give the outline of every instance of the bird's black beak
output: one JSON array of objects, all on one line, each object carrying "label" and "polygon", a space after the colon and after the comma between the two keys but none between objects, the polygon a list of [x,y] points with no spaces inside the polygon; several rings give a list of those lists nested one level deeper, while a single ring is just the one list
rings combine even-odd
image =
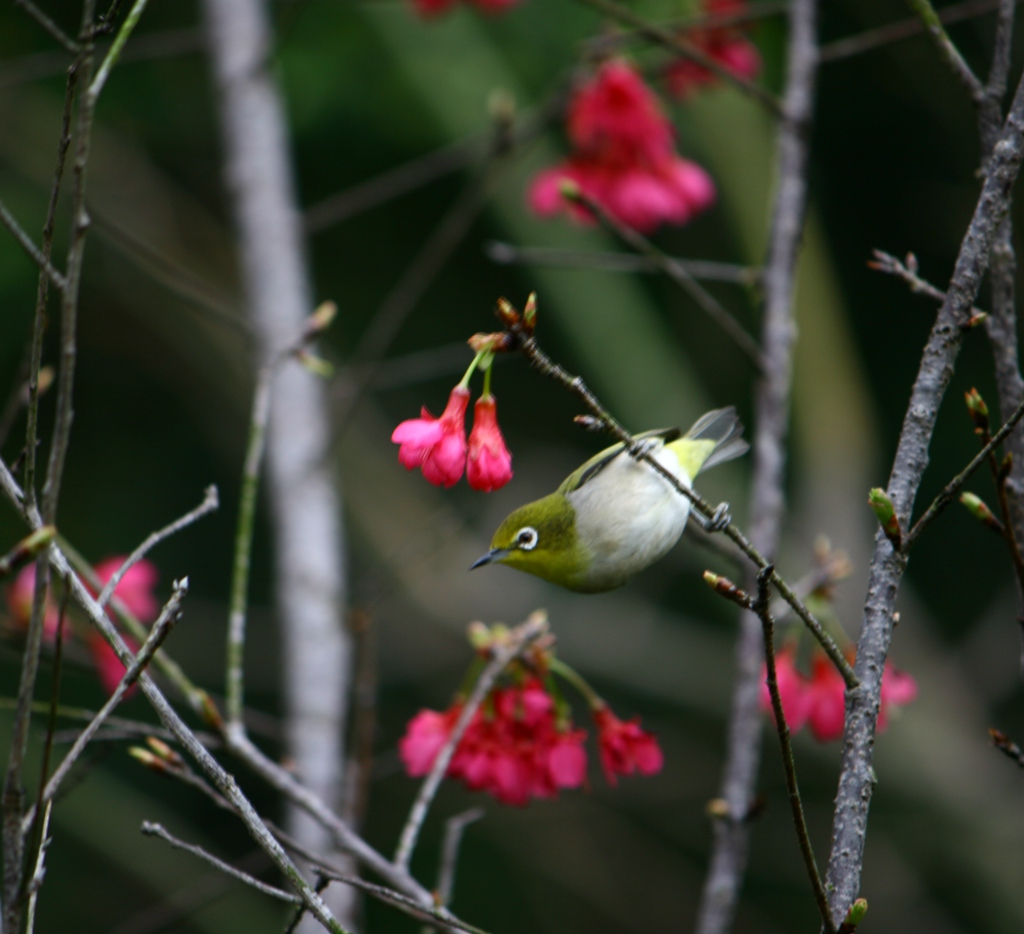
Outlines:
[{"label": "bird's black beak", "polygon": [[508,549],[495,548],[489,551],[478,559],[471,565],[470,570],[472,570],[491,563],[500,560],[508,554]]}]

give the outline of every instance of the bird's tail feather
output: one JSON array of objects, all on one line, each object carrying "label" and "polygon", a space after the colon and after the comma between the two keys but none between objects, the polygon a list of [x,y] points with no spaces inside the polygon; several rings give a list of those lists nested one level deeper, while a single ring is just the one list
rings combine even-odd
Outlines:
[{"label": "bird's tail feather", "polygon": [[697,420],[686,434],[683,440],[712,442],[714,446],[699,468],[701,471],[740,456],[749,449],[749,444],[742,438],[743,426],[738,417],[735,408],[729,407],[710,411]]}]

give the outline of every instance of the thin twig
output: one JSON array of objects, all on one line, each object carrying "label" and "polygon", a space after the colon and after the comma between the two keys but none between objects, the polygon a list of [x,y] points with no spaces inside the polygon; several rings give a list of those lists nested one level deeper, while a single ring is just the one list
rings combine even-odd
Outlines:
[{"label": "thin twig", "polygon": [[66,286],[66,277],[53,267],[48,258],[33,242],[4,204],[0,201],[0,221],[10,232],[25,252],[47,277],[56,288],[63,290]]},{"label": "thin twig", "polygon": [[966,482],[1013,430],[1016,425],[1024,416],[1024,402],[1022,402],[1007,421],[989,440],[961,472],[957,474],[937,496],[903,539],[902,551],[905,555],[924,529],[947,507]]},{"label": "thin twig", "polygon": [[188,843],[172,835],[161,824],[143,820],[141,831],[144,835],[159,837],[176,849],[180,849],[197,857],[215,868],[262,893],[291,904],[303,904],[302,900],[299,896],[267,884],[221,860],[198,845]]},{"label": "thin twig", "polygon": [[445,774],[458,745],[477,710],[497,678],[507,665],[533,641],[548,630],[546,612],[537,611],[510,634],[508,641],[495,649],[493,656],[481,673],[452,730],[436,757],[429,773],[422,784],[401,833],[393,862],[404,870],[408,868],[419,834],[431,803]]},{"label": "thin twig", "polygon": [[612,19],[630,26],[647,39],[667,49],[678,56],[691,61],[711,72],[721,79],[733,85],[760,103],[775,117],[782,117],[782,108],[778,100],[762,87],[729,69],[708,55],[690,41],[657,24],[650,22],[614,0],[580,0],[586,5]]},{"label": "thin twig", "polygon": [[[904,262],[892,255],[876,248],[872,253],[874,259],[867,263],[870,268],[883,273],[895,276],[903,280],[910,288],[911,292],[925,295],[939,302],[945,301],[946,293],[918,275],[917,259],[913,253],[908,253]],[[986,312],[972,306],[971,310],[971,317],[986,316]]]},{"label": "thin twig", "polygon": [[[518,247],[502,241],[489,241],[484,248],[486,254],[493,262],[504,265],[527,265],[595,269],[605,272],[629,272],[658,273],[663,271],[661,263],[649,257],[626,253],[589,250],[577,250],[541,247]],[[761,279],[761,270],[755,267],[713,261],[664,257],[667,261],[695,279],[730,283],[745,286],[755,286]]]},{"label": "thin twig", "polygon": [[230,730],[242,730],[244,705],[244,654],[251,554],[259,479],[263,461],[270,408],[271,390],[275,367],[271,364],[260,369],[254,391],[246,453],[243,468],[235,540],[227,638],[225,679],[227,723]]},{"label": "thin twig", "polygon": [[458,857],[465,828],[483,817],[485,812],[482,808],[476,807],[452,817],[446,821],[441,853],[441,859],[436,888],[437,897],[441,906],[448,906],[452,900]]},{"label": "thin twig", "polygon": [[54,39],[69,52],[73,55],[77,55],[81,47],[65,33],[56,23],[31,0],[14,0],[15,5],[20,7],[24,10]]},{"label": "thin twig", "polygon": [[36,908],[39,890],[42,884],[45,873],[45,860],[50,840],[48,835],[50,819],[52,812],[52,802],[48,802],[41,823],[40,841],[31,876],[28,881],[28,900],[26,912],[25,934],[34,934]]},{"label": "thin twig", "polygon": [[[950,381],[963,338],[962,329],[989,263],[990,250],[1008,210],[1011,192],[1024,156],[1024,80],[1018,84],[1006,123],[987,163],[985,178],[971,222],[963,239],[946,296],[927,341],[906,412],[887,490],[901,524],[906,526],[928,458],[928,451],[940,405]],[[827,879],[833,916],[843,918],[859,891],[868,812],[875,781],[871,765],[883,670],[891,638],[896,599],[906,564],[906,556],[896,551],[881,529],[876,536],[855,669],[862,685],[847,692],[845,735]]]},{"label": "thin twig", "polygon": [[925,30],[931,37],[942,57],[967,90],[975,103],[980,103],[984,95],[984,87],[960,53],[946,31],[943,24],[930,0],[907,0],[908,4],[921,21]]},{"label": "thin twig", "polygon": [[[604,407],[579,376],[572,376],[545,354],[533,338],[516,325],[510,331],[518,342],[518,349],[536,369],[544,375],[557,381],[581,400],[591,412],[603,430],[630,449],[635,447],[635,439]],[[809,629],[843,676],[848,687],[856,686],[858,680],[842,652],[784,579],[773,570],[772,583]],[[675,475],[656,460],[652,455],[641,452],[638,456],[660,475],[681,495],[688,499],[696,510],[708,520],[716,517],[716,509],[695,491],[683,485]],[[768,561],[736,526],[730,518],[721,530],[759,570],[768,565]]]},{"label": "thin twig", "polygon": [[128,571],[151,550],[159,543],[192,524],[219,507],[218,491],[214,484],[204,490],[204,498],[200,505],[163,528],[150,534],[124,561],[107,582],[96,601],[101,607],[105,607]]},{"label": "thin twig", "polygon": [[314,853],[290,836],[272,824],[268,824],[284,847],[310,864],[321,877],[349,885],[401,910],[420,920],[434,920],[445,930],[457,929],[472,934],[488,934],[481,929],[455,916],[444,906],[439,907],[432,902],[425,905],[394,889],[372,883],[346,872],[322,858],[320,854]]},{"label": "thin twig", "polygon": [[128,39],[133,31],[146,7],[148,0],[136,0],[121,26],[92,82],[86,92],[86,98],[94,104],[102,90]]},{"label": "thin twig", "polygon": [[767,682],[780,744],[787,789],[794,822],[801,851],[814,896],[825,930],[831,934],[835,934],[836,928],[829,907],[826,893],[816,863],[801,802],[789,729],[786,721],[777,679],[774,639],[774,621],[769,611],[768,586],[771,568],[767,568],[758,573],[758,594],[752,608],[762,623]]},{"label": "thin twig", "polygon": [[307,233],[315,234],[351,218],[371,208],[388,202],[435,180],[465,167],[486,153],[488,144],[482,137],[471,137],[442,147],[327,197],[307,208],[302,219]]},{"label": "thin twig", "polygon": [[[815,97],[818,57],[816,0],[791,0],[788,12],[787,66],[782,111],[776,139],[777,179],[769,232],[768,251],[761,279],[765,297],[761,343],[763,371],[755,389],[755,430],[752,447],[753,467],[750,498],[750,540],[759,557],[757,585],[761,589],[761,574],[778,549],[785,509],[786,440],[789,422],[793,345],[796,335],[794,316],[797,259],[806,215],[808,151]],[[761,750],[760,676],[763,637],[761,620],[752,612],[741,613],[727,743],[720,795],[727,803],[728,820],[715,821],[712,853],[698,913],[697,934],[723,934],[731,928],[747,863],[750,830],[748,817],[757,779]],[[848,688],[857,683],[851,667],[832,639],[819,637],[820,623],[811,629],[842,673]],[[774,571],[772,580],[805,622],[813,618],[778,585]]]},{"label": "thin twig", "polygon": [[564,192],[566,197],[581,204],[605,226],[633,249],[644,256],[679,287],[728,335],[759,371],[764,372],[765,362],[761,349],[752,337],[720,303],[703,288],[687,270],[659,250],[654,244],[610,213],[602,204],[579,189]]},{"label": "thin twig", "polygon": [[[114,691],[93,719],[81,733],[46,784],[40,798],[42,804],[53,800],[62,783],[93,737],[135,683],[182,614],[182,604],[188,590],[188,578],[174,582],[171,595],[153,626],[147,639],[128,667]],[[27,831],[34,820],[37,810],[33,808],[25,815],[22,824],[23,833]]]},{"label": "thin twig", "polygon": [[[166,728],[211,779],[216,787],[230,802],[252,837],[273,860],[321,923],[337,934],[346,934],[323,901],[311,888],[268,829],[230,774],[226,772],[180,717],[148,674],[143,672],[138,681],[140,687]],[[55,546],[51,546],[49,554],[50,565],[58,574],[68,577],[74,598],[127,667],[135,656],[85,586],[73,572],[64,554]],[[0,488],[20,512],[31,529],[38,529],[44,524],[37,509],[25,507],[23,493],[4,463],[0,459]],[[418,889],[415,895],[429,902],[429,894]],[[281,768],[276,766],[271,773]]]},{"label": "thin twig", "polygon": [[[822,65],[849,58],[892,43],[919,35],[926,30],[920,18],[912,17],[870,29],[852,36],[830,42],[821,46],[819,60]],[[966,2],[944,6],[936,11],[941,24],[947,25],[987,14],[997,9],[1004,0],[966,0]]]}]

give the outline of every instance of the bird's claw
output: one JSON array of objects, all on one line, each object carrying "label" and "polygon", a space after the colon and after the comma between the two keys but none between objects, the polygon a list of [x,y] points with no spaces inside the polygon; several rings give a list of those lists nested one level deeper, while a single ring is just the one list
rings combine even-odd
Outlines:
[{"label": "bird's claw", "polygon": [[710,518],[698,517],[705,531],[711,533],[723,531],[732,521],[729,511],[729,503],[723,502],[718,505],[713,514]]},{"label": "bird's claw", "polygon": [[628,449],[628,452],[631,457],[637,460],[643,459],[652,453],[661,444],[660,439],[654,438],[636,439]]}]

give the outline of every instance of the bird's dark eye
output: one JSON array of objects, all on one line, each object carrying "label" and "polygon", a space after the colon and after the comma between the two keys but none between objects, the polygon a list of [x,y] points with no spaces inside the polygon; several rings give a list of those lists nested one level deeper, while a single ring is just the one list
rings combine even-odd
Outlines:
[{"label": "bird's dark eye", "polygon": [[539,538],[538,532],[532,527],[527,526],[519,530],[516,536],[515,541],[516,547],[522,550],[529,551],[535,548],[538,542]]}]

